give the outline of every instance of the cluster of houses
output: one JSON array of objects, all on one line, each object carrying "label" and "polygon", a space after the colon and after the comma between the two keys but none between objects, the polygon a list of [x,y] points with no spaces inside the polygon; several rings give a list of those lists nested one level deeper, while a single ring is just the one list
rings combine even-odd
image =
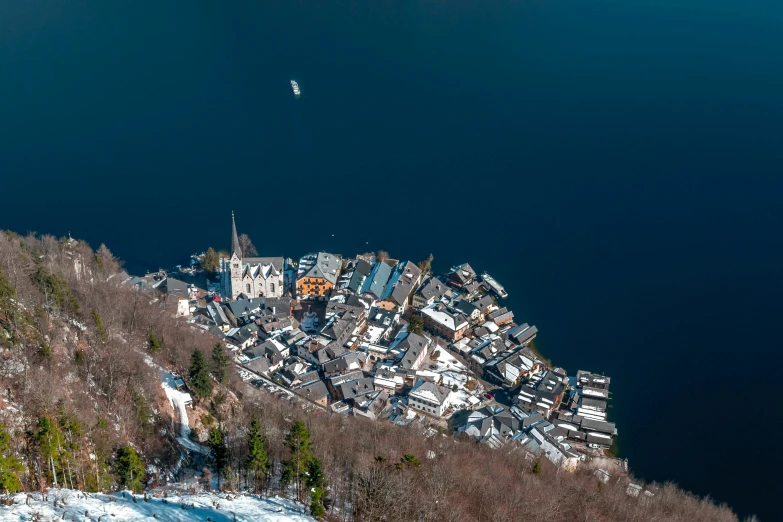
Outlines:
[{"label": "cluster of houses", "polygon": [[172,273],[156,284],[173,312],[224,341],[233,351],[245,377],[267,388],[282,387],[308,402],[334,412],[390,421],[402,425],[419,422],[444,426],[494,447],[517,443],[532,453],[545,454],[552,462],[571,470],[587,453],[610,447],[617,430],[607,419],[610,378],[581,370],[572,378],[561,368],[550,368],[530,347],[537,334],[536,326],[515,323],[513,312],[497,304],[506,291],[487,274],[479,276],[468,263],[454,267],[445,275],[430,274],[428,265],[365,254],[349,259],[327,252],[310,253],[298,259],[243,257],[233,221],[231,256],[221,260],[219,282],[192,283],[187,279],[199,270],[188,269],[187,276]]}]

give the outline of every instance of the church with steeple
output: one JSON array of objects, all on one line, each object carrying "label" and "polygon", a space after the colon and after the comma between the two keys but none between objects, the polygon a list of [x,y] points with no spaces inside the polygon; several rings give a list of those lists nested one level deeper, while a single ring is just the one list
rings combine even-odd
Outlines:
[{"label": "church with steeple", "polygon": [[285,294],[284,281],[284,257],[244,257],[239,240],[234,215],[232,211],[232,241],[230,258],[221,258],[221,269],[224,295],[234,300],[243,296],[248,298],[265,297],[281,297]]}]

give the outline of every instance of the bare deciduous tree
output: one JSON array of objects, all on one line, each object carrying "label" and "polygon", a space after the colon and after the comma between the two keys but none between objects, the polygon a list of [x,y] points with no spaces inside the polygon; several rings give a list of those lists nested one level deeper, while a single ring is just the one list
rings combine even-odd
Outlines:
[{"label": "bare deciduous tree", "polygon": [[256,248],[247,234],[241,234],[238,238],[240,246],[242,253],[244,257],[248,257],[257,256],[258,252]]}]

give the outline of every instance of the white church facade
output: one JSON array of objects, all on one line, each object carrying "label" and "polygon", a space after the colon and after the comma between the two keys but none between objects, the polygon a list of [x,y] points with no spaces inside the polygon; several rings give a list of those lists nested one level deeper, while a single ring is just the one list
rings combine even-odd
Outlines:
[{"label": "white church facade", "polygon": [[262,297],[282,297],[285,291],[284,284],[284,257],[244,257],[239,242],[233,212],[232,213],[232,245],[231,258],[221,258],[221,271],[223,283],[223,294],[233,300],[237,299],[241,294],[249,298]]}]

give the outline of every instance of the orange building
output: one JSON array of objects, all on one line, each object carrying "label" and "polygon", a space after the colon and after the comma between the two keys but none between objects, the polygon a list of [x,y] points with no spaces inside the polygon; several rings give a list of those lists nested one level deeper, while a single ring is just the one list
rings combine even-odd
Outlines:
[{"label": "orange building", "polygon": [[308,254],[300,259],[297,275],[297,284],[296,282],[297,295],[300,299],[307,298],[328,297],[331,293],[338,280],[341,266],[341,257],[331,254],[323,252],[316,254]]}]

